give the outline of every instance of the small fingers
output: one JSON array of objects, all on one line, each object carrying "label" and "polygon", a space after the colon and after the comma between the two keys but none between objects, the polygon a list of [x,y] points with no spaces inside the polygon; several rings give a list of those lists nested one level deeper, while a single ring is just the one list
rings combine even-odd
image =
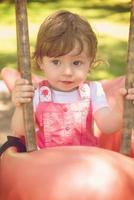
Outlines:
[{"label": "small fingers", "polygon": [[134,88],[129,88],[128,90],[128,94],[134,94]]},{"label": "small fingers", "polygon": [[25,92],[23,93],[30,92],[28,93],[32,92],[30,93],[34,92],[34,87],[31,85],[17,85],[19,86],[15,87],[15,92],[17,93],[21,92],[21,93]]},{"label": "small fingers", "polygon": [[25,79],[18,79],[15,83],[15,91],[21,91],[19,90],[24,91],[34,91],[34,86],[29,84],[29,81]]},{"label": "small fingers", "polygon": [[12,102],[13,102],[15,106],[19,106],[23,104],[24,103],[28,103],[33,99],[29,97],[23,97],[19,96],[14,98],[13,96]]},{"label": "small fingers", "polygon": [[31,98],[18,97],[17,99],[16,97],[16,104],[18,104],[19,102],[19,104],[23,103],[27,103],[31,101]]},{"label": "small fingers", "polygon": [[29,84],[29,81],[25,79],[21,78],[20,78],[16,80],[15,83],[16,87],[18,85]]},{"label": "small fingers", "polygon": [[18,79],[15,84],[15,87],[12,93],[12,101],[15,105],[16,106],[23,104],[21,103],[26,103],[30,102],[34,95],[34,86],[29,84],[29,82],[27,80],[23,79]]},{"label": "small fingers", "polygon": [[120,88],[119,93],[123,96],[127,95],[127,90],[124,88]]},{"label": "small fingers", "polygon": [[131,100],[132,100],[134,104],[134,88],[130,88],[127,90],[126,99]]},{"label": "small fingers", "polygon": [[16,98],[20,98],[18,97],[23,98],[32,98],[34,96],[34,92],[28,91],[23,92],[25,91],[19,91],[17,92],[16,93]]}]

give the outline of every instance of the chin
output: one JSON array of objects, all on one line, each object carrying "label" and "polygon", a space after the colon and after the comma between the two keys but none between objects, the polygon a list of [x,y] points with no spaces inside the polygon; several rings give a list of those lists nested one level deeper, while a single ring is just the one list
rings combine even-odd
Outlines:
[{"label": "chin", "polygon": [[74,87],[76,88],[66,89],[65,88],[64,92],[70,92],[75,90],[79,87]]},{"label": "chin", "polygon": [[65,92],[69,92],[73,91],[77,89],[77,87],[73,87],[75,88],[55,88],[55,90]]}]

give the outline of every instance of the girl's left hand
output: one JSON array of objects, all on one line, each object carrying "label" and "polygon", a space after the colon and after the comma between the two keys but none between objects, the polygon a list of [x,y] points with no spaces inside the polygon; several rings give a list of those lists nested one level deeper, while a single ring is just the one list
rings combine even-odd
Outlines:
[{"label": "girl's left hand", "polygon": [[[125,97],[126,99],[128,99],[128,100],[132,100],[134,104],[134,87],[133,88],[129,88],[128,90],[124,88],[121,88],[120,91],[119,91],[121,95]],[[134,85],[133,85],[134,86]]]}]

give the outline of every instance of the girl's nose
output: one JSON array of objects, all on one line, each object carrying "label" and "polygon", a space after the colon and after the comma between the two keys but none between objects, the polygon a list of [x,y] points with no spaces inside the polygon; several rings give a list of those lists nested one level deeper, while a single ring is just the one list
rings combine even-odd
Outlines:
[{"label": "girl's nose", "polygon": [[73,72],[71,67],[69,66],[64,66],[63,69],[62,73],[63,71],[63,75],[67,75],[68,76],[72,75]]}]

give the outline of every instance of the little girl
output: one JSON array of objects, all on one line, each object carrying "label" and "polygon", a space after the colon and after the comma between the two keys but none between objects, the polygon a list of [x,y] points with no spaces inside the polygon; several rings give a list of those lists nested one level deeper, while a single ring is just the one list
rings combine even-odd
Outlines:
[{"label": "little girl", "polygon": [[[17,79],[12,95],[12,100],[16,107],[12,119],[12,130],[15,136],[20,136],[20,133],[25,135],[22,108],[22,104],[33,100],[35,116],[36,131],[37,143],[39,148],[67,145],[78,145],[99,146],[98,141],[94,134],[93,125],[93,121],[95,121],[100,130],[106,134],[115,132],[122,127],[122,116],[118,112],[111,109],[108,103],[104,92],[100,83],[98,82],[86,81],[87,75],[90,71],[95,60],[97,48],[97,41],[96,36],[88,22],[76,14],[66,11],[58,11],[45,19],[40,28],[37,39],[36,48],[34,53],[34,57],[37,65],[43,71],[45,76],[44,81],[40,82],[36,89],[29,84],[27,80],[21,79]],[[125,97],[133,100],[134,89],[130,89],[129,93]],[[124,89],[124,95],[127,93]]]}]

